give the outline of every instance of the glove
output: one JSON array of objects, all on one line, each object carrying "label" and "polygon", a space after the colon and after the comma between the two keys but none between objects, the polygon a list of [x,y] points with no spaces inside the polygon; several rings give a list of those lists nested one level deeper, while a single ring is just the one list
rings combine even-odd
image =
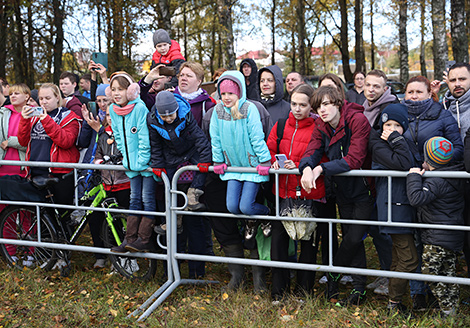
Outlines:
[{"label": "glove", "polygon": [[211,163],[198,163],[197,166],[200,172],[204,173],[208,173],[209,165],[210,167]]},{"label": "glove", "polygon": [[256,168],[258,172],[259,175],[263,175],[264,176],[269,175],[269,172],[270,166],[268,166],[258,165]]},{"label": "glove", "polygon": [[226,169],[227,169],[227,165],[224,163],[217,165],[214,166],[214,173],[219,174],[219,175],[224,174]]},{"label": "glove", "polygon": [[163,168],[164,169],[160,168],[152,168],[153,173],[158,177],[161,178],[163,172],[164,173],[166,174],[167,173],[165,169]]}]

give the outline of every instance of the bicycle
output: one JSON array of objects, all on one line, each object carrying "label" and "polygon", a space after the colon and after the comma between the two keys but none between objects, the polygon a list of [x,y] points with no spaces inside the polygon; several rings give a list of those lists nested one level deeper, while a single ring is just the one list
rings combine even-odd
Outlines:
[{"label": "bicycle", "polygon": [[[68,210],[60,213],[58,209],[49,207],[39,207],[41,231],[38,230],[38,221],[35,207],[25,206],[7,206],[0,215],[0,238],[34,241],[38,241],[39,232],[42,242],[75,244],[86,226],[89,216],[93,211],[76,210],[70,214]],[[0,253],[10,266],[22,269],[26,267],[37,267],[48,270],[59,268],[62,276],[68,276],[70,272],[70,251],[38,247],[18,246],[10,244],[0,244]],[[122,256],[112,254],[108,256],[114,268],[122,275],[127,278],[149,280],[154,276],[157,268],[157,261],[153,259]],[[125,236],[126,226],[126,215],[119,213],[106,211],[101,233],[105,246],[109,248],[116,245],[120,245]],[[108,198],[101,179],[95,187],[85,193],[80,199],[80,206],[99,207],[118,210],[119,206],[116,199],[112,197]],[[53,196],[48,187],[59,182],[58,178],[44,178],[38,177],[33,180],[33,184],[40,190],[46,189],[48,202],[54,204]]]}]

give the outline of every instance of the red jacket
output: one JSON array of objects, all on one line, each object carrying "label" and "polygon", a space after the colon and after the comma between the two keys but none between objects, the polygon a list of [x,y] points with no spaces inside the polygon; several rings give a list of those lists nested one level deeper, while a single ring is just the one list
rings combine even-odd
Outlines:
[{"label": "red jacket", "polygon": [[[288,159],[293,161],[298,168],[301,159],[310,141],[313,132],[315,128],[314,119],[310,117],[299,121],[295,119],[292,113],[290,113],[286,122],[283,135],[279,145],[279,153],[286,155]],[[283,198],[296,198],[296,187],[301,185],[300,181],[301,175],[279,175],[279,195]],[[304,189],[301,189],[301,198],[308,199],[322,199],[325,195],[323,176],[321,176],[316,180],[317,189],[313,189],[309,195]],[[276,160],[274,156],[277,152],[277,131],[278,121],[273,127],[267,141],[267,144],[271,154],[272,162]],[[275,193],[275,186],[273,186],[273,193]]]},{"label": "red jacket", "polygon": [[172,66],[171,63],[175,60],[179,59],[185,61],[185,59],[181,52],[181,50],[180,46],[175,40],[171,40],[171,45],[169,50],[167,54],[163,56],[157,51],[155,51],[152,57],[152,61],[157,65],[162,64],[164,64],[168,66]]},{"label": "red jacket", "polygon": [[[50,162],[77,163],[80,155],[76,145],[76,141],[80,130],[81,120],[76,114],[62,106],[63,114],[62,119],[58,125],[48,114],[41,122],[47,135],[50,137],[53,143],[50,152]],[[39,117],[34,117],[27,119],[21,117],[19,125],[18,136],[19,143],[23,146],[27,146],[26,157],[26,161],[30,160],[31,134],[32,129],[39,119]],[[50,168],[50,172],[55,173],[68,173],[73,169],[65,168]],[[30,173],[29,167],[27,168],[27,177]]]}]

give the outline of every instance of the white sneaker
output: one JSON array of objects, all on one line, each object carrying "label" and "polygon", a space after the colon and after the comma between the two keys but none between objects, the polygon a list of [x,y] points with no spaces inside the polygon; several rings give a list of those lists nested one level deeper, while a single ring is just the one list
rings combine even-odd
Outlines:
[{"label": "white sneaker", "polygon": [[374,289],[380,286],[380,285],[384,285],[386,280],[387,285],[388,283],[388,278],[384,277],[377,277],[374,281],[366,286],[367,289]]},{"label": "white sneaker", "polygon": [[326,275],[324,275],[324,277],[323,275],[319,281],[320,284],[326,284],[328,280],[327,279]]},{"label": "white sneaker", "polygon": [[11,259],[14,265],[15,263],[15,266],[18,262],[18,257],[16,256],[11,256]]},{"label": "white sneaker", "polygon": [[128,272],[132,274],[133,273],[139,271],[139,269],[140,269],[136,259],[132,259],[129,261],[128,259],[124,258],[120,258],[121,264],[122,267]]},{"label": "white sneaker", "polygon": [[106,264],[107,260],[105,259],[97,259],[93,266],[93,269],[102,269],[106,267]]},{"label": "white sneaker", "polygon": [[34,259],[35,260],[33,256],[29,255],[28,255],[26,259],[27,260],[23,260],[23,266],[30,268],[33,267],[34,263]]},{"label": "white sneaker", "polygon": [[341,278],[340,282],[341,284],[346,285],[348,283],[352,283],[353,281],[352,276],[350,275],[345,275]]}]

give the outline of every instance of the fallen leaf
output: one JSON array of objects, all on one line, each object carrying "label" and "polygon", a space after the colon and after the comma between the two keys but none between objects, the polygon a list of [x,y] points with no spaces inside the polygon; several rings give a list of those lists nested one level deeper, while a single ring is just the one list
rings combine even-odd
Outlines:
[{"label": "fallen leaf", "polygon": [[223,300],[227,300],[229,297],[230,296],[226,293],[223,293],[222,298]]},{"label": "fallen leaf", "polygon": [[110,308],[110,312],[115,318],[117,316],[118,312],[117,310],[111,309]]}]

